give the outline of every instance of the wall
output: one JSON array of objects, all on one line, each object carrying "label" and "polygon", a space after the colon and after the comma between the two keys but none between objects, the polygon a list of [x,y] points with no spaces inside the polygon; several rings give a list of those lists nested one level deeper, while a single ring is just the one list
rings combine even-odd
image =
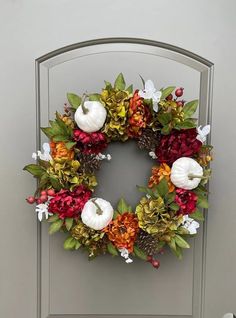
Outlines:
[{"label": "wall", "polygon": [[[1,161],[1,223],[2,225],[0,247],[5,252],[1,259],[0,316],[12,318],[18,315],[25,317],[35,317],[36,307],[36,221],[30,217],[31,210],[22,199],[31,193],[33,185],[32,180],[20,170],[29,160],[29,155],[35,148],[35,104],[34,59],[50,51],[72,43],[94,38],[122,36],[147,38],[177,45],[205,57],[215,64],[215,70],[212,143],[215,147],[215,161],[213,165],[214,171],[211,192],[211,207],[209,214],[208,243],[205,318],[219,317],[225,312],[236,310],[235,291],[235,261],[227,261],[235,258],[235,195],[234,184],[236,153],[233,149],[236,133],[233,129],[235,121],[234,89],[235,81],[234,74],[236,70],[235,59],[236,48],[234,43],[236,26],[235,14],[236,4],[234,0],[167,1],[151,0],[145,2],[130,0],[115,2],[107,0],[93,1],[71,0],[67,1],[59,0],[0,0],[0,55],[0,91],[2,112],[0,117]],[[11,165],[11,169],[5,169],[6,162]],[[23,114],[24,122],[17,119]]]}]

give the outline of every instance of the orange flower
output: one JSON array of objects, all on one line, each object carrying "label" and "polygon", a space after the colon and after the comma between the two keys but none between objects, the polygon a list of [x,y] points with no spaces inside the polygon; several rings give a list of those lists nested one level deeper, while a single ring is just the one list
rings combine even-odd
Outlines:
[{"label": "orange flower", "polygon": [[149,180],[149,185],[148,183],[149,188],[151,188],[155,185],[159,185],[157,184],[164,178],[168,181],[169,191],[169,192],[173,192],[175,188],[175,187],[171,181],[170,179],[171,169],[166,163],[163,163],[159,166],[154,166],[152,169],[152,175]]},{"label": "orange flower", "polygon": [[64,142],[55,142],[51,141],[50,144],[51,151],[51,155],[53,159],[65,159],[72,160],[74,157],[74,151],[70,149],[70,150],[67,149]]},{"label": "orange flower", "polygon": [[128,116],[129,116],[128,122],[129,124],[128,129],[128,133],[129,137],[138,137],[142,132],[142,128],[146,128],[147,124],[150,120],[151,115],[149,110],[148,107],[143,104],[143,98],[142,98],[138,95],[138,91],[137,89],[134,93],[133,97],[130,99],[130,103]]},{"label": "orange flower", "polygon": [[114,243],[114,245],[118,248],[125,248],[130,252],[128,253],[133,252],[133,248],[139,227],[138,226],[138,221],[134,214],[127,212],[121,215],[120,215],[107,226],[104,230],[105,233],[107,233],[109,240]]}]

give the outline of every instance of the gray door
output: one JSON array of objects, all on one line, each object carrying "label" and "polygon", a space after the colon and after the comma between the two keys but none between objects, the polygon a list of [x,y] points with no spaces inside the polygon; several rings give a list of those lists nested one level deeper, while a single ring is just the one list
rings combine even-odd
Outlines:
[{"label": "gray door", "polygon": [[[109,1],[101,0],[96,3],[89,1],[20,1],[1,1],[1,95],[2,99],[1,134],[2,143],[1,190],[3,199],[1,207],[2,224],[1,239],[1,278],[0,317],[38,318],[97,317],[178,317],[209,318],[222,317],[225,312],[236,312],[235,231],[235,199],[234,195],[235,159],[234,142],[235,132],[232,128],[236,114],[234,103],[235,48],[233,41],[236,24],[234,17],[236,6],[235,1],[179,2],[178,6],[171,1],[142,3],[137,6],[137,1],[121,1],[113,4]],[[46,224],[39,226],[32,208],[24,203],[24,198],[33,191],[35,184],[29,176],[21,172],[22,167],[27,163],[36,147],[36,141],[45,141],[39,134],[38,124],[45,126],[56,110],[62,110],[67,91],[96,91],[102,87],[104,78],[111,81],[121,70],[128,81],[138,85],[138,73],[147,78],[152,78],[160,87],[175,84],[185,87],[187,98],[200,98],[199,120],[201,124],[212,121],[212,142],[215,147],[215,160],[212,166],[214,171],[210,187],[210,207],[207,220],[198,237],[191,242],[192,249],[186,252],[181,262],[168,253],[161,258],[161,268],[157,271],[138,260],[131,268],[118,259],[102,258],[88,263],[86,257],[79,252],[67,252],[62,249],[63,234],[48,237]],[[141,184],[149,172],[150,164],[141,153],[136,162],[143,163],[145,167],[140,173],[137,165],[131,166],[131,157],[137,155],[131,145],[125,145],[121,148],[115,146],[110,150],[117,160],[104,168],[99,176],[101,186],[99,194],[115,203],[117,197],[126,195],[132,204],[137,199],[134,184]],[[104,37],[112,39],[81,43],[85,40]],[[130,37],[125,39],[113,39],[121,36]],[[153,41],[144,41],[146,37]],[[120,173],[122,166],[125,172]],[[212,103],[212,119],[210,113]],[[215,71],[213,82],[213,67]],[[36,59],[36,73],[34,68]]]}]

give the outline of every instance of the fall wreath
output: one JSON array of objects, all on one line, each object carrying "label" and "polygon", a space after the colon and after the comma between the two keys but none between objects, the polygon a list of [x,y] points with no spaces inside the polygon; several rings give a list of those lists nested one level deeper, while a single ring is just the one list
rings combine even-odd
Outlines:
[{"label": "fall wreath", "polygon": [[[197,127],[197,119],[193,118],[198,105],[197,99],[186,103],[182,98],[184,88],[167,87],[158,91],[151,80],[144,81],[142,77],[143,89],[134,90],[132,85],[127,87],[123,75],[119,74],[113,85],[105,80],[105,87],[99,94],[85,94],[81,97],[71,93],[67,93],[68,103],[64,105],[64,114],[56,113],[56,118],[50,121],[50,127],[40,128],[51,142],[43,144],[43,150],[31,155],[38,163],[27,165],[24,169],[38,179],[38,186],[34,195],[27,198],[28,204],[36,203],[36,210],[39,221],[46,219],[50,224],[49,231],[50,235],[60,230],[69,234],[64,243],[64,249],[71,250],[82,248],[88,251],[89,260],[100,254],[110,253],[114,256],[121,255],[127,263],[132,263],[134,255],[149,262],[157,269],[160,264],[157,256],[168,246],[178,258],[182,258],[182,250],[190,247],[187,241],[188,237],[196,235],[199,225],[198,221],[204,221],[202,208],[208,208],[206,185],[210,175],[209,163],[212,159],[212,146],[205,144],[206,136],[210,130],[210,126]],[[124,142],[129,139],[135,139],[139,148],[146,151],[154,163],[147,186],[137,186],[138,190],[145,193],[135,207],[131,207],[122,197],[115,208],[103,198],[94,197],[93,193],[97,183],[95,175],[103,160],[112,160],[111,154],[102,154],[109,144],[115,141]]]}]

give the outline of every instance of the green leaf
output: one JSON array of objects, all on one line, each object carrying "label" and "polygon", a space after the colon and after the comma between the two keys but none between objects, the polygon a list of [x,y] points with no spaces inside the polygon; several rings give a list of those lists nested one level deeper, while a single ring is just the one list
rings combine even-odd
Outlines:
[{"label": "green leaf", "polygon": [[78,250],[81,246],[82,245],[78,240],[75,245],[75,250]]},{"label": "green leaf", "polygon": [[74,248],[77,243],[77,239],[76,241],[73,237],[68,237],[64,242],[64,249],[66,250],[70,250]]},{"label": "green leaf", "polygon": [[135,256],[136,256],[141,259],[147,261],[147,256],[139,247],[135,246],[134,247],[134,252]]},{"label": "green leaf", "polygon": [[62,187],[58,179],[52,176],[49,176],[50,182],[52,186],[55,190],[60,190]]},{"label": "green leaf", "polygon": [[69,150],[75,146],[76,144],[76,142],[69,141],[65,143],[66,148]]},{"label": "green leaf", "polygon": [[49,181],[49,177],[47,173],[46,172],[40,176],[39,179],[38,189],[41,190],[47,188],[48,183]]},{"label": "green leaf", "polygon": [[136,185],[136,186],[138,190],[139,191],[145,193],[149,195],[153,198],[155,198],[155,195],[152,190],[147,187]]},{"label": "green leaf", "polygon": [[132,208],[131,205],[128,205],[128,210],[127,211],[131,213],[132,212]]},{"label": "green leaf", "polygon": [[176,233],[180,234],[181,235],[189,235],[189,231],[185,228],[181,226],[179,227],[178,228]]},{"label": "green leaf", "polygon": [[59,218],[58,214],[53,214],[53,215],[49,217],[47,221],[51,223],[57,221]]},{"label": "green leaf", "polygon": [[172,86],[168,87],[164,89],[160,90],[162,91],[162,94],[161,99],[164,99],[168,96],[174,91],[175,87],[176,86]]},{"label": "green leaf", "polygon": [[171,126],[167,125],[165,125],[161,130],[161,134],[166,135],[170,134],[171,130],[172,130]]},{"label": "green leaf", "polygon": [[40,177],[45,173],[45,169],[44,169],[38,165],[36,164],[30,164],[26,166],[22,169],[26,171],[27,171],[32,174],[32,175],[36,177]]},{"label": "green leaf", "polygon": [[52,136],[60,135],[64,136],[65,135],[65,131],[64,128],[62,128],[56,120],[54,121],[49,121],[51,125],[51,129],[50,127],[51,133],[54,135]]},{"label": "green leaf", "polygon": [[197,188],[193,190],[195,191],[193,192],[196,192],[199,196],[199,192],[201,192],[207,194],[208,191],[205,186],[204,186],[200,184],[199,184]]},{"label": "green leaf", "polygon": [[181,248],[190,248],[190,246],[181,236],[176,234],[174,238],[177,245]]},{"label": "green leaf", "polygon": [[170,192],[172,193],[168,193],[165,197],[166,204],[170,204],[174,201],[176,194],[175,192]]},{"label": "green leaf", "polygon": [[38,159],[39,166],[43,167],[43,168],[47,169],[50,165],[49,161],[41,160],[43,159]]},{"label": "green leaf", "polygon": [[52,234],[60,230],[63,224],[63,221],[60,219],[56,221],[51,224],[49,228],[49,234]]},{"label": "green leaf", "polygon": [[114,84],[114,88],[118,90],[124,90],[126,85],[124,78],[122,73],[120,73],[117,77]]},{"label": "green leaf", "polygon": [[109,90],[113,88],[112,87],[111,83],[105,80],[104,83],[105,81],[105,89]]},{"label": "green leaf", "polygon": [[168,244],[172,251],[173,249],[175,252],[176,248],[176,243],[174,238],[171,238],[170,242],[168,242]]},{"label": "green leaf", "polygon": [[133,92],[133,85],[130,85],[130,86],[126,88],[126,92],[127,90],[131,95]]},{"label": "green leaf", "polygon": [[57,124],[63,132],[63,136],[64,134],[67,135],[68,135],[69,131],[69,128],[60,117],[60,115],[57,111],[56,113],[56,120],[55,120]]},{"label": "green leaf", "polygon": [[101,97],[100,94],[94,93],[95,94],[90,94],[89,97],[89,101],[100,101]]},{"label": "green leaf", "polygon": [[115,219],[120,215],[118,211],[115,210],[113,214],[113,221]]},{"label": "green leaf", "polygon": [[139,192],[147,193],[149,191],[147,190],[151,190],[150,189],[144,186],[142,186],[136,185],[137,188]]},{"label": "green leaf", "polygon": [[64,141],[68,141],[68,137],[63,135],[57,135],[52,138],[54,142]]},{"label": "green leaf", "polygon": [[179,259],[182,259],[182,248],[181,248],[178,246],[177,245],[175,250],[171,249],[171,250],[175,256]]},{"label": "green leaf", "polygon": [[174,203],[172,203],[169,205],[170,209],[176,212],[177,211],[180,209],[179,205],[173,202]]},{"label": "green leaf", "polygon": [[81,101],[82,101],[81,97],[73,93],[67,93],[67,98],[72,108],[76,109],[75,110],[81,105]]},{"label": "green leaf", "polygon": [[163,114],[159,114],[157,117],[159,122],[164,126],[168,124],[172,119],[172,114],[170,113],[161,113]]},{"label": "green leaf", "polygon": [[167,178],[163,178],[155,188],[156,191],[158,192],[159,196],[164,197],[169,191],[168,183],[166,179]]},{"label": "green leaf", "polygon": [[112,243],[108,243],[107,248],[109,253],[114,256],[118,256],[118,252],[116,248]]},{"label": "green leaf", "polygon": [[67,230],[69,231],[71,228],[73,224],[73,218],[66,218],[65,221],[65,225]]},{"label": "green leaf", "polygon": [[198,196],[197,205],[199,207],[207,209],[209,206],[207,198],[202,196],[203,197]]},{"label": "green leaf", "polygon": [[189,118],[196,112],[198,105],[198,100],[195,100],[191,101],[185,104],[183,108],[184,116],[185,118]]},{"label": "green leaf", "polygon": [[188,119],[184,121],[185,122],[180,123],[174,127],[177,129],[188,129],[195,128],[196,126],[196,125],[195,121],[191,119]]},{"label": "green leaf", "polygon": [[192,219],[200,221],[204,221],[204,216],[202,211],[198,209],[196,209],[195,212],[190,215],[190,216]]},{"label": "green leaf", "polygon": [[43,133],[50,139],[54,136],[53,135],[51,131],[51,128],[49,127],[42,127],[40,128]]},{"label": "green leaf", "polygon": [[126,212],[128,212],[128,206],[124,199],[122,198],[121,198],[118,203],[117,208],[117,209],[120,214],[122,214]]}]

